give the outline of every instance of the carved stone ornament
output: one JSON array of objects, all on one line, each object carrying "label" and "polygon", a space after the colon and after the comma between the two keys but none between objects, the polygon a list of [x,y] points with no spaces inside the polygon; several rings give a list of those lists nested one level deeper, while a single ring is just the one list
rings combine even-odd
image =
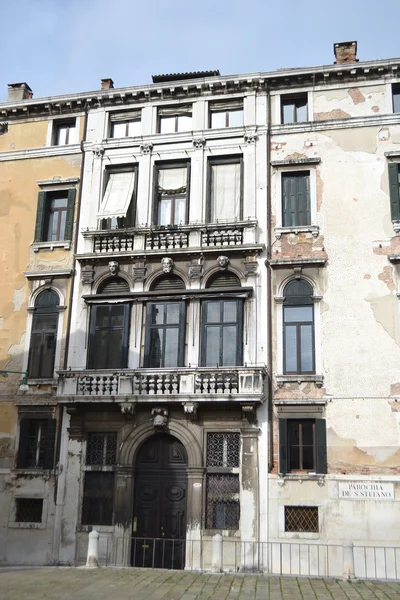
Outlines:
[{"label": "carved stone ornament", "polygon": [[197,417],[198,403],[194,402],[183,402],[182,404],[184,409],[184,413],[188,415],[191,420],[195,420]]},{"label": "carved stone ornament", "polygon": [[117,261],[109,261],[108,265],[110,272],[112,275],[116,275],[118,271],[119,267],[119,265]]},{"label": "carved stone ornament", "polygon": [[251,405],[243,405],[242,408],[242,416],[243,420],[248,422],[249,423],[257,424],[256,423],[256,410],[255,406]]},{"label": "carved stone ornament", "polygon": [[194,264],[196,265],[190,265],[189,268],[188,275],[189,273],[189,278],[193,280],[196,279],[201,279],[203,272],[203,266],[198,264]]},{"label": "carved stone ornament", "polygon": [[205,147],[206,143],[206,139],[204,138],[194,138],[193,141],[193,145],[195,148],[196,149],[202,149]]},{"label": "carved stone ornament", "polygon": [[140,150],[143,155],[147,155],[151,154],[153,148],[153,144],[149,143],[150,144],[141,144],[140,146]]},{"label": "carved stone ornament", "polygon": [[245,276],[252,275],[257,275],[258,273],[258,263],[255,261],[246,260],[244,263],[244,272]]},{"label": "carved stone ornament", "polygon": [[82,267],[81,274],[81,281],[83,285],[91,285],[94,279],[94,269],[92,265],[85,265]]},{"label": "carved stone ornament", "polygon": [[93,147],[92,149],[93,155],[97,158],[101,158],[104,154],[105,150],[103,147],[99,146],[97,147]]},{"label": "carved stone ornament", "polygon": [[8,132],[8,123],[4,122],[5,123],[0,123],[0,135],[4,134]]},{"label": "carved stone ornament", "polygon": [[161,260],[162,268],[163,272],[167,274],[171,272],[173,268],[174,264],[173,260],[169,257],[163,257]]},{"label": "carved stone ornament", "polygon": [[125,417],[132,418],[135,416],[136,407],[133,403],[125,402],[120,405],[121,412]]},{"label": "carved stone ornament", "polygon": [[249,132],[244,134],[244,139],[245,143],[250,144],[255,144],[258,139],[258,135],[255,133]]},{"label": "carved stone ornament", "polygon": [[153,422],[153,426],[156,430],[161,431],[166,428],[167,424],[168,413],[167,409],[159,408],[154,408],[151,413]]},{"label": "carved stone ornament", "polygon": [[146,280],[147,270],[145,266],[134,266],[132,270],[133,270],[133,280],[136,281],[142,281]]},{"label": "carved stone ornament", "polygon": [[230,262],[230,259],[226,256],[225,256],[222,255],[217,258],[217,262],[220,268],[222,269],[226,269],[228,266]]}]

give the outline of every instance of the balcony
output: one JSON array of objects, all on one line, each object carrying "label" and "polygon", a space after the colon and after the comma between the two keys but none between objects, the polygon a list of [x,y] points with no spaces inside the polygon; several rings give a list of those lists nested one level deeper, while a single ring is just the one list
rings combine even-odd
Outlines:
[{"label": "balcony", "polygon": [[107,370],[59,371],[58,390],[57,395],[64,398],[68,397],[70,401],[97,401],[123,400],[127,398],[141,402],[175,401],[180,402],[189,396],[197,401],[212,401],[216,402],[237,401],[252,401],[262,403],[264,400],[264,383],[267,373],[264,366],[252,367],[203,368],[184,368],[156,370],[145,369],[117,371]]},{"label": "balcony", "polygon": [[240,221],[211,224],[197,223],[179,226],[153,227],[106,230],[87,230],[82,232],[85,242],[85,252],[78,258],[87,258],[100,255],[104,256],[129,255],[166,251],[171,252],[194,252],[210,250],[224,251],[242,247],[247,250],[262,250],[263,246],[257,243],[257,222],[254,218],[247,221]]}]

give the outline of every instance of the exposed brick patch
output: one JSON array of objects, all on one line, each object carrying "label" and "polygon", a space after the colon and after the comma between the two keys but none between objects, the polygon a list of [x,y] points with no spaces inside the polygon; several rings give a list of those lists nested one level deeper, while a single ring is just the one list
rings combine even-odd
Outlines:
[{"label": "exposed brick patch", "polygon": [[395,383],[391,385],[391,395],[400,395],[400,383]]},{"label": "exposed brick patch", "polygon": [[380,109],[379,108],[378,106],[374,105],[375,106],[371,107],[371,110],[376,113],[378,113]]},{"label": "exposed brick patch", "polygon": [[391,266],[385,266],[383,269],[382,273],[378,274],[378,279],[384,282],[390,291],[395,291],[396,287],[395,283],[393,279],[393,267]]},{"label": "exposed brick patch", "polygon": [[295,382],[288,383],[285,383],[281,388],[277,387],[274,391],[274,400],[297,400],[301,401],[303,399],[318,399],[326,397],[326,392],[325,388],[319,388],[312,382],[304,382],[299,384]]},{"label": "exposed brick patch", "polygon": [[302,153],[295,152],[293,153],[285,156],[285,160],[292,160],[301,159],[305,159],[309,158],[306,154]]},{"label": "exposed brick patch", "polygon": [[297,234],[283,234],[280,240],[276,240],[273,250],[271,258],[322,258],[327,259],[328,257],[324,247],[324,237],[320,236],[316,238],[304,232]]},{"label": "exposed brick patch", "polygon": [[384,245],[382,244],[373,248],[373,252],[378,255],[385,256],[392,254],[400,254],[400,236],[394,236],[390,241],[390,243]]},{"label": "exposed brick patch", "polygon": [[352,99],[354,104],[356,105],[365,102],[365,97],[359,89],[360,88],[349,88],[348,93]]},{"label": "exposed brick patch", "polygon": [[366,280],[367,280],[371,279],[371,275],[369,274],[365,274],[363,278]]},{"label": "exposed brick patch", "polygon": [[350,114],[345,112],[341,109],[334,109],[333,111],[327,112],[316,113],[313,118],[317,121],[327,120],[334,119],[338,119],[349,118]]}]

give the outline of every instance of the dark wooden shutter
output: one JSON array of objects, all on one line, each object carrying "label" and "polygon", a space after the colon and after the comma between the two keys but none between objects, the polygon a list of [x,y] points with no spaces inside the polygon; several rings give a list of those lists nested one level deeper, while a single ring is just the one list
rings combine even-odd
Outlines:
[{"label": "dark wooden shutter", "polygon": [[66,218],[64,240],[71,240],[72,238],[74,218],[74,210],[76,193],[76,189],[69,189],[68,192],[68,201]]},{"label": "dark wooden shutter", "polygon": [[18,451],[17,464],[17,468],[24,468],[27,466],[28,446],[29,430],[30,420],[26,418],[22,418],[20,422],[19,446]]},{"label": "dark wooden shutter", "polygon": [[392,221],[396,221],[400,220],[400,207],[399,184],[399,163],[388,163],[389,184],[390,200],[391,213],[391,217]]},{"label": "dark wooden shutter", "polygon": [[46,469],[52,469],[54,465],[54,453],[56,430],[56,419],[47,419],[47,426],[46,445],[44,459],[43,467]]},{"label": "dark wooden shutter", "polygon": [[35,230],[34,241],[37,242],[43,241],[44,233],[44,224],[46,208],[46,192],[42,191],[38,195],[38,202],[37,209]]},{"label": "dark wooden shutter", "polygon": [[326,423],[325,419],[316,419],[315,422],[316,451],[316,472],[322,474],[327,474],[327,454],[326,431]]},{"label": "dark wooden shutter", "polygon": [[282,175],[282,223],[283,227],[288,227],[292,225],[291,206],[291,187],[292,179],[286,175]]},{"label": "dark wooden shutter", "polygon": [[279,419],[279,473],[283,474],[283,475],[287,473],[288,467],[288,462],[287,439],[287,419]]}]

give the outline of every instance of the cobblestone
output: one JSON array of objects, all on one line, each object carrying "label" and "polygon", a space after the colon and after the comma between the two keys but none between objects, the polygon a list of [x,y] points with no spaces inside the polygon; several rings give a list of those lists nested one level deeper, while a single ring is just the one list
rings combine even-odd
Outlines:
[{"label": "cobblestone", "polygon": [[319,579],[239,574],[229,575],[205,574],[177,571],[125,568],[104,568],[94,569],[54,567],[35,569],[0,569],[0,600],[105,600],[109,598],[113,600],[272,600],[351,600],[400,599],[400,582],[376,581],[357,581],[348,582],[332,579]]}]

